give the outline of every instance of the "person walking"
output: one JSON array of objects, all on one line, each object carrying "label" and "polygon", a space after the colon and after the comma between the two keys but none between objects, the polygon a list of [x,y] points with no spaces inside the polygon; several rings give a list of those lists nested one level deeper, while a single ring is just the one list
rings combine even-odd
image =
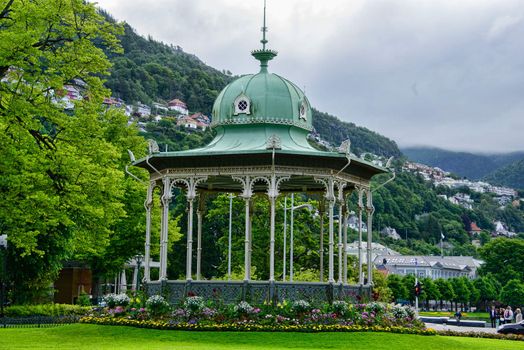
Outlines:
[{"label": "person walking", "polygon": [[504,308],[500,308],[498,313],[499,317],[499,326],[504,324],[504,314],[505,310]]},{"label": "person walking", "polygon": [[515,322],[518,323],[522,322],[523,318],[523,316],[520,308],[517,308],[515,311]]},{"label": "person walking", "polygon": [[511,306],[508,305],[505,311],[504,312],[504,324],[512,323],[514,314],[512,310]]},{"label": "person walking", "polygon": [[491,325],[492,328],[496,328],[496,326],[497,318],[499,317],[498,312],[494,305],[491,305],[490,310],[489,308],[489,313],[490,317]]}]

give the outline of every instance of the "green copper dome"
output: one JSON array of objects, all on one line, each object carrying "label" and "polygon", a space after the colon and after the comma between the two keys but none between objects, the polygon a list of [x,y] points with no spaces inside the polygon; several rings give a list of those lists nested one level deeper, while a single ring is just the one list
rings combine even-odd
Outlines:
[{"label": "green copper dome", "polygon": [[276,74],[267,72],[267,61],[275,56],[275,52],[268,50],[257,50],[252,53],[261,63],[261,71],[257,74],[245,75],[233,81],[222,90],[215,101],[212,113],[212,126],[247,124],[267,124],[290,125],[307,130],[312,130],[312,114],[310,104],[302,90],[288,80]]}]

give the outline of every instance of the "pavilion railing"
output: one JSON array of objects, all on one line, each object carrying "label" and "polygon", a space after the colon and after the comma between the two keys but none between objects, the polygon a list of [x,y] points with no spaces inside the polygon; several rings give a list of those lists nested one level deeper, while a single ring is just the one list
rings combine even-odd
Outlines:
[{"label": "pavilion railing", "polygon": [[147,295],[164,295],[171,304],[176,304],[184,300],[188,296],[200,296],[207,300],[215,300],[226,303],[236,303],[243,300],[256,304],[281,302],[285,300],[304,300],[315,304],[323,302],[331,303],[335,300],[344,300],[355,302],[371,299],[371,286],[334,284],[317,282],[279,282],[257,281],[178,281],[168,280],[166,281],[152,281],[144,285]]}]

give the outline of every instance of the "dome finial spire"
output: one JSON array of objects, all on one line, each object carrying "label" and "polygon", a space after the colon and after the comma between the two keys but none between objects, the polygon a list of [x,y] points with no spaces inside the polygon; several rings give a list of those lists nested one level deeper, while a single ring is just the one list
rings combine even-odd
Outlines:
[{"label": "dome finial spire", "polygon": [[266,0],[264,0],[263,22],[262,33],[262,40],[260,41],[262,44],[262,50],[256,50],[252,51],[252,55],[258,60],[260,61],[261,72],[267,72],[268,61],[272,59],[277,55],[276,51],[266,49],[266,44],[269,42],[266,38],[267,27],[266,24]]},{"label": "dome finial spire", "polygon": [[261,49],[265,50],[265,46],[268,41],[267,42],[266,35],[267,30],[266,21],[266,0],[264,0],[263,20],[263,25],[262,29],[263,35],[261,42],[263,44],[263,48]]}]

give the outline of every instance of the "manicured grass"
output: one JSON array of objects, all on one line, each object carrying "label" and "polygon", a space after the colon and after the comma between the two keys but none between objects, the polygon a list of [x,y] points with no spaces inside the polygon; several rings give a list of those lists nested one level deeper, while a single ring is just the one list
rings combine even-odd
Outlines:
[{"label": "manicured grass", "polygon": [[425,336],[383,333],[317,333],[209,332],[170,331],[152,330],[118,326],[104,326],[84,324],[76,324],[51,328],[38,328],[0,329],[0,349],[149,349],[308,349],[393,350],[397,349],[438,350],[520,349],[524,349],[524,343],[519,341],[436,336]]}]

